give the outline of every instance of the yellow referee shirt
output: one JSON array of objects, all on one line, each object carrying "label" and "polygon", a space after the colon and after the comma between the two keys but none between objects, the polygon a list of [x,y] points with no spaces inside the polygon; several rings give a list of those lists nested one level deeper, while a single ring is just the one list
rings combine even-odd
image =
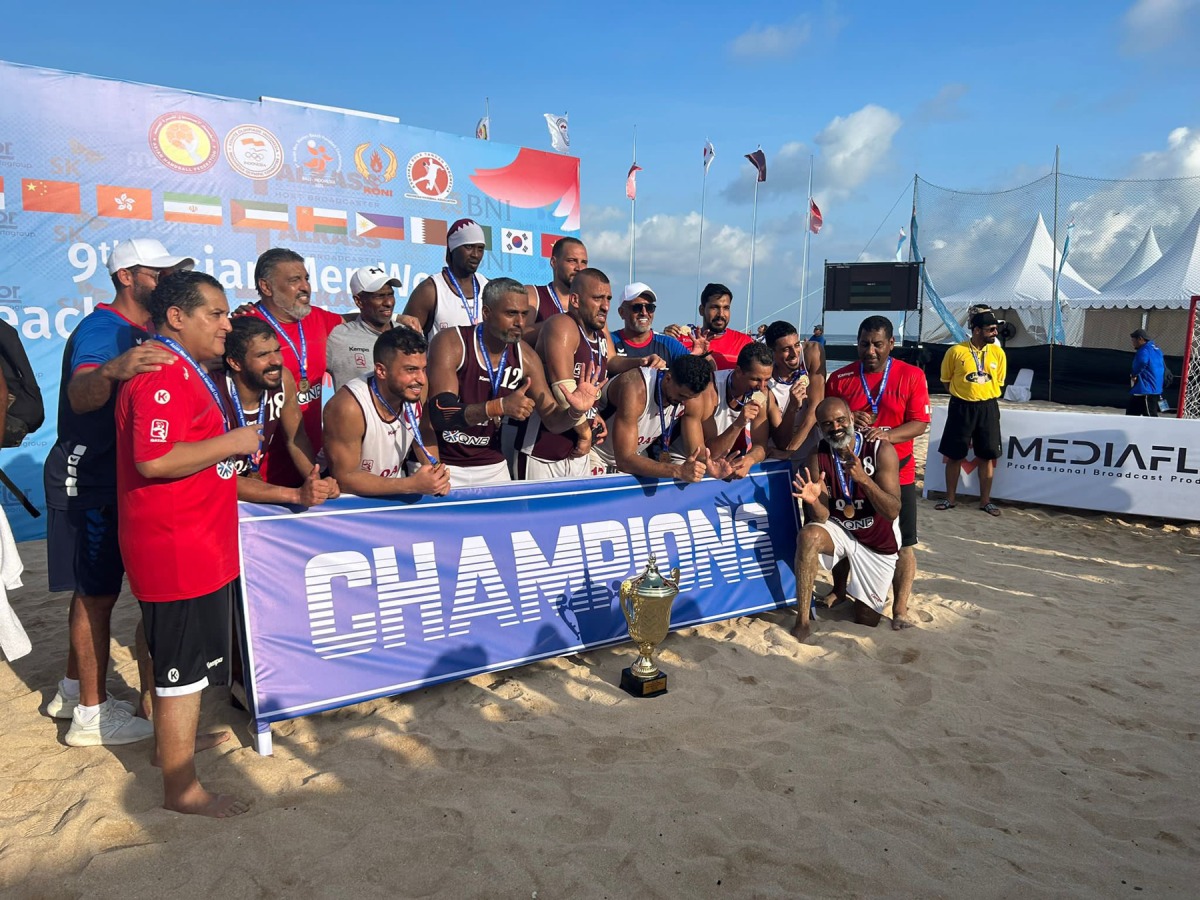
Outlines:
[{"label": "yellow referee shirt", "polygon": [[966,401],[976,402],[1000,397],[1006,379],[1006,356],[999,343],[992,343],[985,346],[982,351],[978,350],[968,340],[951,347],[942,360],[940,380],[948,385],[951,395]]}]

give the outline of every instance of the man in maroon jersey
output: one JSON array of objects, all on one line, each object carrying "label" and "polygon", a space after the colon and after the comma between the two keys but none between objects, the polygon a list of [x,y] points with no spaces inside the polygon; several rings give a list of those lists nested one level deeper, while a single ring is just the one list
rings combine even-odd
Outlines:
[{"label": "man in maroon jersey", "polygon": [[698,355],[707,356],[718,371],[732,369],[735,365],[741,348],[753,340],[751,336],[728,327],[731,317],[732,294],[729,288],[720,283],[710,283],[702,290],[699,308],[702,320],[701,326],[695,328],[670,325],[663,332],[681,341],[689,352],[700,351]]},{"label": "man in maroon jersey", "polygon": [[151,295],[149,309],[160,343],[179,358],[176,363],[134,376],[119,389],[116,410],[119,541],[132,592],[139,601],[154,669],[155,695],[154,707],[155,763],[162,769],[165,809],[223,818],[245,811],[246,805],[233,797],[208,793],[197,780],[194,759],[201,690],[210,684],[228,681],[231,625],[230,587],[239,574],[235,458],[256,452],[262,436],[258,425],[230,428],[221,408],[220,395],[205,365],[223,356],[226,335],[230,330],[229,309],[222,286],[208,274],[192,271],[165,275]]},{"label": "man in maroon jersey", "polygon": [[868,438],[855,431],[852,413],[844,400],[832,396],[817,406],[817,424],[822,437],[806,469],[796,472],[793,494],[811,508],[813,518],[798,535],[795,564],[799,618],[792,632],[802,642],[811,635],[810,604],[819,564],[828,570],[843,559],[849,566],[848,592],[854,603],[855,623],[874,627],[880,620],[895,570],[900,536],[896,520],[901,505],[896,450],[881,438]]},{"label": "man in maroon jersey", "polygon": [[549,429],[563,431],[579,426],[597,401],[601,386],[597,377],[599,366],[588,364],[573,391],[562,385],[554,394],[547,384],[542,362],[522,337],[529,312],[528,298],[523,285],[511,278],[499,278],[489,282],[482,290],[482,320],[479,325],[454,326],[436,334],[429,347],[429,412],[439,448],[439,460],[446,466],[453,489],[511,481],[508,464],[502,451],[500,427],[504,419],[521,422],[536,411]]},{"label": "man in maroon jersey", "polygon": [[552,275],[551,281],[544,285],[525,285],[530,304],[530,313],[528,318],[525,339],[532,346],[536,346],[541,328],[552,316],[567,312],[572,280],[578,272],[588,268],[588,258],[586,248],[580,240],[572,237],[563,237],[554,243],[550,260]]},{"label": "man in maroon jersey", "polygon": [[[342,316],[311,305],[311,288],[303,257],[288,248],[271,248],[257,259],[254,276],[260,301],[248,309],[248,313],[264,320],[271,326],[280,342],[284,364],[297,384],[297,397],[308,438],[314,452],[319,454],[322,448],[322,385],[327,365],[327,341],[330,333],[344,321]],[[298,472],[283,447],[269,454],[262,471],[265,482],[292,487],[299,485],[307,473]]]},{"label": "man in maroon jersey", "polygon": [[[870,316],[860,324],[857,340],[858,361],[835,371],[826,381],[826,395],[845,399],[853,414],[856,428],[869,440],[882,440],[894,445],[900,464],[901,508],[899,520],[901,546],[893,584],[894,597],[892,627],[897,630],[914,625],[907,613],[916,567],[913,548],[918,542],[913,440],[926,432],[930,421],[930,409],[927,381],[923,370],[890,357],[895,345],[891,320],[884,316]],[[828,599],[831,603],[846,598],[847,565],[840,565],[834,572],[834,590]]]}]

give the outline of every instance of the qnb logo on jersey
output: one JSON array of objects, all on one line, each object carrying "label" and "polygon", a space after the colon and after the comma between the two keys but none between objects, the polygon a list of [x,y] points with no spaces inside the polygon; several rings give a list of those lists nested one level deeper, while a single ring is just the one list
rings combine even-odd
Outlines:
[{"label": "qnb logo on jersey", "polygon": [[868,516],[862,519],[843,520],[839,522],[846,531],[853,532],[870,529],[875,523],[874,516]]},{"label": "qnb logo on jersey", "polygon": [[368,551],[331,551],[311,557],[304,569],[311,647],[320,658],[329,659],[470,634],[475,623],[490,619],[502,626],[529,624],[554,616],[574,617],[593,610],[608,610],[615,601],[614,584],[642,570],[649,555],[679,563],[682,591],[706,590],[775,575],[777,567],[765,506],[751,501],[736,507],[722,506],[619,520],[591,521],[544,529],[458,536],[437,536],[436,540],[414,542],[410,547],[380,546]]},{"label": "qnb logo on jersey", "polygon": [[[312,402],[321,400],[322,386],[319,382],[311,385],[307,391],[297,391],[297,401],[299,405],[304,406]],[[280,392],[279,409],[282,409],[282,394]]]},{"label": "qnb logo on jersey", "polygon": [[459,444],[459,445],[481,447],[486,446],[491,442],[491,437],[486,435],[472,435],[456,430],[441,433],[442,440],[448,443]]}]

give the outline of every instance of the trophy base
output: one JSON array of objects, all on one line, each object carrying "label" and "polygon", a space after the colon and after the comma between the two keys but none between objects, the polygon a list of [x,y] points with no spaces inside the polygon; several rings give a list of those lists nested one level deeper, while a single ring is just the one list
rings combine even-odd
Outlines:
[{"label": "trophy base", "polygon": [[633,674],[631,667],[627,667],[622,670],[620,687],[632,696],[642,698],[658,696],[667,692],[668,677],[666,673],[660,670],[659,674],[651,679],[642,679]]}]

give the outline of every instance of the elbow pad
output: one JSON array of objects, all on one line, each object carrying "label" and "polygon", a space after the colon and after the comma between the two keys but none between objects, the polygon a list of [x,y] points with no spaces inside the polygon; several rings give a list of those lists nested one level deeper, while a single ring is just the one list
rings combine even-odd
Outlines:
[{"label": "elbow pad", "polygon": [[432,423],[435,431],[440,434],[453,430],[468,428],[465,416],[465,406],[458,396],[450,392],[444,392],[432,398],[426,407],[430,414]]}]

